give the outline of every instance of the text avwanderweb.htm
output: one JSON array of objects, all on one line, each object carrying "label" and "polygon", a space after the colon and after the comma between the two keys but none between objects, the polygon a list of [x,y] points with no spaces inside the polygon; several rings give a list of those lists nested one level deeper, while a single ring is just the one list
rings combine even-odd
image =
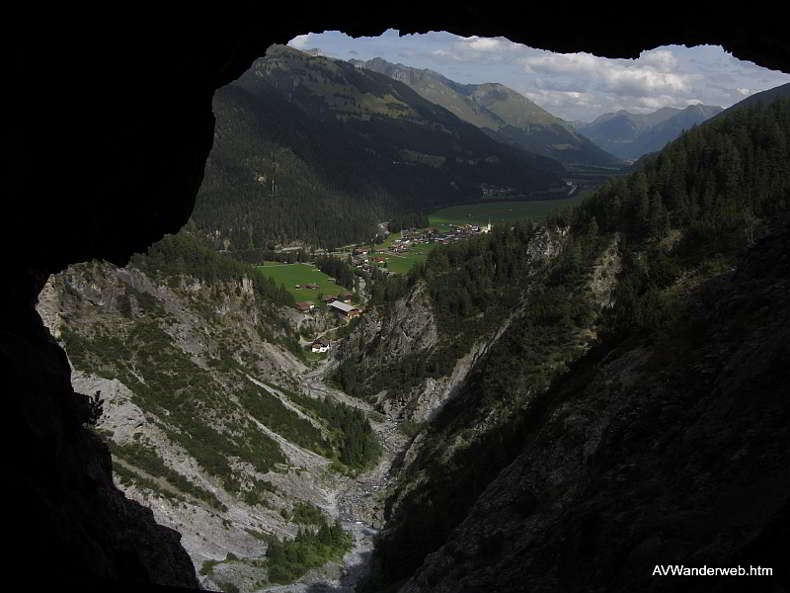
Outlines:
[{"label": "text avwanderweb.htm", "polygon": [[754,566],[750,565],[748,568],[740,565],[733,567],[712,567],[705,565],[698,567],[691,567],[683,565],[655,565],[652,574],[654,576],[773,576],[773,569],[769,567]]}]

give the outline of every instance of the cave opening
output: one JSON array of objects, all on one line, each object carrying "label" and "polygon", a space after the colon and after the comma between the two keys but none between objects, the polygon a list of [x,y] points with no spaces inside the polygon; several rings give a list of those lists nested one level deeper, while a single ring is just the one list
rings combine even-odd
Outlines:
[{"label": "cave opening", "polygon": [[[23,565],[40,571],[41,558],[49,557],[53,579],[75,581],[114,580],[122,582],[148,581],[195,587],[194,574],[175,534],[155,526],[150,511],[124,502],[109,480],[109,456],[88,438],[73,437],[73,411],[61,400],[74,389],[63,351],[48,338],[33,305],[48,276],[75,262],[101,258],[122,265],[167,232],[176,232],[189,218],[215,131],[210,102],[215,89],[237,78],[272,42],[283,43],[310,29],[328,29],[346,17],[322,13],[312,16],[311,24],[287,22],[264,33],[235,18],[234,29],[211,35],[207,29],[179,35],[166,28],[151,35],[142,48],[138,33],[108,29],[102,34],[75,26],[68,30],[68,42],[56,33],[35,36],[16,53],[21,94],[19,112],[27,115],[14,124],[12,139],[21,147],[14,179],[18,181],[19,209],[12,215],[10,228],[25,231],[22,241],[13,231],[4,234],[4,252],[12,255],[2,302],[7,321],[3,331],[3,374],[10,393],[24,394],[12,403],[12,441],[27,445],[14,458],[12,470],[19,484],[14,503],[23,521],[14,526]],[[605,55],[635,58],[643,48],[672,43],[720,43],[734,54],[775,69],[790,71],[787,40],[776,25],[751,23],[748,19],[735,30],[702,19],[680,25],[673,19],[655,21],[640,31],[627,32],[598,16],[586,32],[567,31],[567,25],[516,31],[505,19],[481,17],[477,9],[465,7],[452,17],[459,24],[451,29],[465,35],[503,35],[561,51],[591,51]],[[429,30],[448,15],[425,14],[421,23],[402,16],[401,30]],[[354,15],[355,28],[337,27],[360,34],[382,32],[380,16],[366,22]]]}]

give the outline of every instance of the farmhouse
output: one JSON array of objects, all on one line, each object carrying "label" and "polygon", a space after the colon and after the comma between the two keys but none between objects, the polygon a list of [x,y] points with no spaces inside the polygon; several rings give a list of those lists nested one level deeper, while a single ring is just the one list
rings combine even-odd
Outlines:
[{"label": "farmhouse", "polygon": [[329,308],[333,309],[336,312],[343,317],[349,319],[358,316],[360,313],[359,309],[350,305],[337,300],[335,300],[329,304]]},{"label": "farmhouse", "polygon": [[327,352],[330,348],[330,343],[327,339],[322,337],[314,341],[311,346],[312,353],[323,353]]},{"label": "farmhouse", "polygon": [[309,301],[304,301],[306,302],[299,302],[295,304],[295,306],[299,311],[304,312],[309,312],[313,310],[314,309],[314,305],[313,303]]}]

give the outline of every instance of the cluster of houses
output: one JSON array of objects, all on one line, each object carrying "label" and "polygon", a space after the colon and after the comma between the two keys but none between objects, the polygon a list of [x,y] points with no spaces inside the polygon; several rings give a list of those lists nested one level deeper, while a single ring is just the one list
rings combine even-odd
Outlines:
[{"label": "cluster of houses", "polygon": [[410,247],[417,245],[432,244],[436,243],[445,244],[479,234],[489,233],[493,226],[489,223],[485,225],[468,224],[460,225],[449,224],[449,230],[443,231],[433,228],[419,230],[401,231],[401,238],[394,240],[390,247],[386,249],[380,249],[373,253],[368,248],[359,247],[352,250],[352,265],[356,268],[365,270],[378,269],[385,264],[387,260],[386,255],[402,255],[408,252]]},{"label": "cluster of houses", "polygon": [[[351,293],[335,296],[323,296],[322,301],[327,305],[327,309],[337,314],[344,319],[351,319],[361,314],[361,310],[352,305],[353,296]],[[310,301],[303,301],[295,304],[296,309],[304,313],[309,313],[315,310],[315,304]]]},{"label": "cluster of houses", "polygon": [[486,225],[466,224],[460,225],[448,224],[449,230],[441,232],[434,228],[431,228],[420,231],[415,231],[403,236],[394,242],[394,246],[404,246],[412,243],[416,244],[433,243],[445,243],[469,237],[473,235],[489,233],[492,229],[491,222]]}]

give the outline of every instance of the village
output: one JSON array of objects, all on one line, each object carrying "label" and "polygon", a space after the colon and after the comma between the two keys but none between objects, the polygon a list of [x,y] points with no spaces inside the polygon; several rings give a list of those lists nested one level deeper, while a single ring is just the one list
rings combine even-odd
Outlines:
[{"label": "village", "polygon": [[[432,228],[403,230],[395,234],[386,233],[383,243],[366,245],[350,245],[327,254],[349,262],[350,267],[363,273],[382,273],[388,276],[405,273],[419,261],[423,260],[436,245],[446,244],[490,232],[493,226],[489,223],[485,225],[469,224],[447,224],[445,229]],[[293,305],[302,315],[301,322],[315,319],[316,314],[325,312],[333,315],[343,326],[365,312],[361,307],[365,296],[339,287],[331,277],[321,274],[322,278],[304,283],[292,281],[298,276],[291,276],[289,283],[283,282],[284,286],[296,296],[303,298]],[[322,334],[304,345],[313,354],[325,354],[331,349],[331,341]],[[305,279],[310,274],[320,274],[312,263],[304,262],[288,266],[291,270],[301,265]],[[281,266],[271,266],[261,268],[272,273],[272,268]]]},{"label": "village", "polygon": [[[379,246],[365,247],[361,246],[353,247],[351,251],[351,263],[354,268],[369,272],[375,270],[382,271],[388,275],[403,273],[398,267],[392,265],[394,258],[411,259],[409,255],[419,255],[418,259],[424,259],[430,249],[437,244],[447,244],[451,242],[490,232],[493,226],[489,223],[485,225],[467,224],[457,225],[448,223],[445,230],[440,230],[434,227],[422,229],[409,229],[397,233],[398,237]],[[332,254],[346,255],[346,251]]]}]

